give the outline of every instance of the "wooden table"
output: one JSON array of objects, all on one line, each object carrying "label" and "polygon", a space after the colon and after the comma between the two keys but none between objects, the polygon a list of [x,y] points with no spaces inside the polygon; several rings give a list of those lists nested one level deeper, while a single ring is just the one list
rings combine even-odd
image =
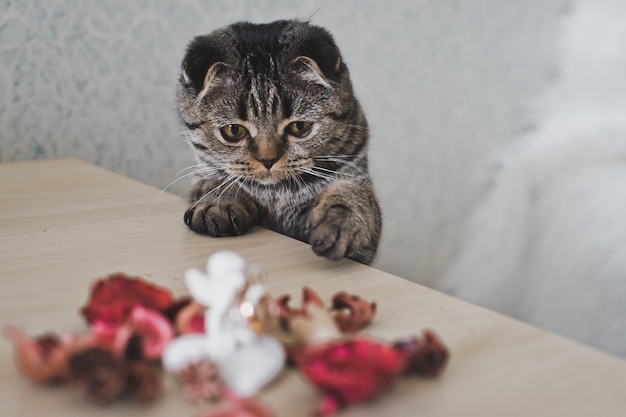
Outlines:
[{"label": "wooden table", "polygon": [[[402,379],[392,390],[371,403],[341,411],[341,416],[552,416],[626,416],[626,362],[369,267],[346,261],[335,263],[316,257],[307,245],[260,228],[242,237],[215,239],[191,233],[181,220],[187,204],[180,198],[77,160],[8,163],[0,165],[0,325],[15,324],[33,335],[50,329],[58,332],[86,330],[77,309],[85,303],[90,281],[118,271],[134,274],[168,287],[177,295],[187,294],[182,275],[187,267],[203,268],[209,255],[219,249],[236,250],[252,262],[260,263],[268,275],[267,286],[272,294],[290,293],[298,297],[303,284],[313,287],[325,300],[341,289],[378,302],[378,314],[368,333],[390,340],[417,334],[426,327],[435,329],[451,349],[451,361],[442,376],[436,379]],[[67,390],[35,387],[24,381],[14,368],[11,345],[4,338],[0,344],[0,416],[52,417],[140,416],[169,417],[194,416],[197,409],[182,400],[173,383],[164,399],[147,409],[125,402],[102,408]],[[262,397],[280,417],[308,416],[320,396],[294,373],[288,371],[262,393]]]}]

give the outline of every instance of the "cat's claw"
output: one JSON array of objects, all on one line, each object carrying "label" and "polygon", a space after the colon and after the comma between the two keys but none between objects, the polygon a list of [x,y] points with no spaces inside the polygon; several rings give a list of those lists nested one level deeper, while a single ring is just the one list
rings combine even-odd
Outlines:
[{"label": "cat's claw", "polygon": [[359,258],[358,249],[363,243],[364,238],[362,231],[354,221],[350,208],[343,205],[335,205],[324,210],[320,207],[315,208],[309,218],[307,224],[309,232],[308,239],[313,251],[318,255],[334,261],[347,257],[363,262],[369,261],[368,260]]},{"label": "cat's claw", "polygon": [[184,222],[189,228],[195,232],[208,235],[214,237],[237,236],[245,233],[253,227],[256,223],[256,206],[247,207],[242,204],[215,204],[201,203],[193,206],[186,211],[184,217]]}]

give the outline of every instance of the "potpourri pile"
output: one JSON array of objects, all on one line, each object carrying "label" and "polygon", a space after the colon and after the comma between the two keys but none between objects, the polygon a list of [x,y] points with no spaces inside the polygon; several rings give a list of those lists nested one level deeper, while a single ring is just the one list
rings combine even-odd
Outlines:
[{"label": "potpourri pile", "polygon": [[421,337],[413,337],[388,343],[359,333],[376,315],[376,304],[342,291],[334,295],[328,308],[312,288],[303,287],[300,307],[291,307],[289,295],[273,297],[267,292],[258,275],[237,253],[223,251],[209,257],[206,272],[195,269],[186,270],[185,280],[191,296],[175,298],[169,290],[139,278],[117,273],[94,282],[86,305],[79,310],[89,326],[83,333],[48,333],[32,338],[16,327],[7,326],[3,333],[14,344],[16,367],[25,378],[36,384],[64,386],[83,391],[97,402],[106,404],[123,397],[150,404],[164,394],[164,374],[171,374],[178,382],[185,398],[201,406],[201,417],[268,417],[275,415],[256,395],[287,368],[292,367],[321,393],[321,401],[310,409],[317,416],[328,416],[351,404],[362,403],[379,395],[400,378],[414,375],[439,376],[448,361],[448,350],[433,331],[425,330]]}]

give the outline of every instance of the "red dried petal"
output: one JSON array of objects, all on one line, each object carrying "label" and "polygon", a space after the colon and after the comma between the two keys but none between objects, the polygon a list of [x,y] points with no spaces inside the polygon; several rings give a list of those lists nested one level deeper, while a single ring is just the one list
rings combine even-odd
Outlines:
[{"label": "red dried petal", "polygon": [[89,302],[81,309],[81,313],[90,324],[96,321],[102,321],[121,324],[125,321],[135,305],[139,305],[159,311],[166,311],[173,303],[172,293],[165,288],[155,285],[137,277],[132,277],[119,273],[97,281],[93,284]]},{"label": "red dried petal", "polygon": [[343,291],[336,294],[332,300],[332,307],[335,311],[335,320],[337,324],[342,332],[358,332],[371,323],[376,313],[376,302],[368,302],[356,295],[352,295]]},{"label": "red dried petal", "polygon": [[[365,401],[373,397],[389,386],[404,370],[404,357],[388,344],[367,339],[353,339],[348,341],[340,341],[305,347],[294,355],[294,360],[300,372],[326,395],[325,401],[334,401],[339,406]],[[319,413],[324,413],[323,406]]]}]

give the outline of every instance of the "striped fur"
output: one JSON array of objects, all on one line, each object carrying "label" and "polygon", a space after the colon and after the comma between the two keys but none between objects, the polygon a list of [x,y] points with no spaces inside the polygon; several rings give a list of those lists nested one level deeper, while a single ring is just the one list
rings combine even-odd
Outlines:
[{"label": "striped fur", "polygon": [[375,257],[382,226],[380,211],[369,174],[367,153],[369,136],[366,118],[353,92],[348,71],[330,34],[324,29],[300,21],[279,21],[268,24],[237,23],[204,36],[196,37],[189,45],[183,62],[177,98],[180,117],[187,129],[187,136],[198,162],[196,181],[190,197],[191,206],[185,215],[185,221],[192,230],[214,236],[230,236],[244,233],[257,224],[311,244],[315,253],[333,260],[345,257],[369,264]]}]

